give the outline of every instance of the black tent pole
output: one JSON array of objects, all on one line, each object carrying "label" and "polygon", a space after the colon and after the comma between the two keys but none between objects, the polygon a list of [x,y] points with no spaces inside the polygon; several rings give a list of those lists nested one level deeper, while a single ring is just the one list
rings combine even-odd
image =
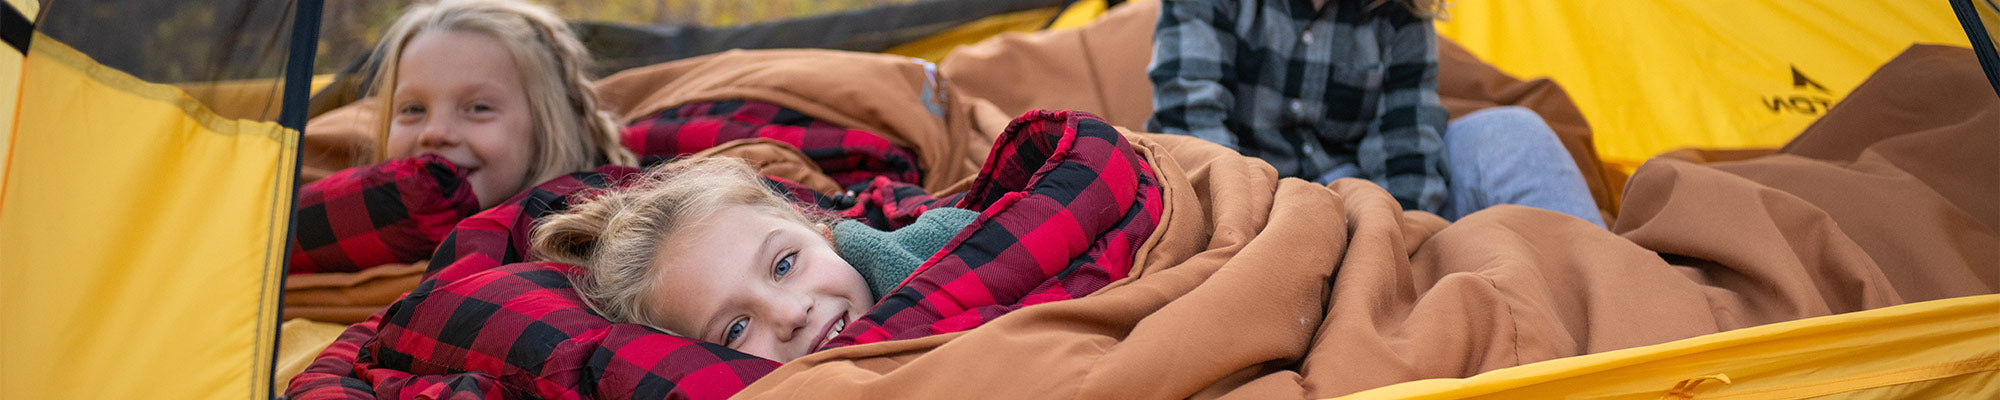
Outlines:
[{"label": "black tent pole", "polygon": [[[295,4],[295,10],[285,71],[282,106],[278,122],[284,127],[298,133],[298,139],[294,144],[292,168],[293,185],[285,190],[292,200],[286,204],[297,204],[297,180],[301,169],[304,146],[303,138],[310,93],[322,11],[322,0],[298,0]],[[276,313],[274,333],[282,337],[283,294],[282,287],[289,268],[291,246],[287,245],[285,249],[286,254],[280,265]],[[276,381],[275,371],[276,365],[275,357],[266,366],[266,377],[270,377],[272,387],[265,390],[269,393],[284,383]],[[290,243],[296,232],[296,218],[287,218],[286,243]],[[271,355],[277,355],[281,344],[274,339]]]},{"label": "black tent pole", "polygon": [[305,120],[306,103],[310,95],[310,89],[319,30],[322,0],[298,0],[296,9],[285,71],[285,77],[282,109],[278,122],[283,126],[302,133]]},{"label": "black tent pole", "polygon": [[[1995,48],[1994,41],[1981,21],[1976,7],[1971,0],[1951,0],[1950,2],[1968,37],[1970,44],[1981,64],[1984,73],[1997,95],[2000,95],[2000,55]],[[1990,0],[1984,0],[1991,7],[1994,3]]]}]

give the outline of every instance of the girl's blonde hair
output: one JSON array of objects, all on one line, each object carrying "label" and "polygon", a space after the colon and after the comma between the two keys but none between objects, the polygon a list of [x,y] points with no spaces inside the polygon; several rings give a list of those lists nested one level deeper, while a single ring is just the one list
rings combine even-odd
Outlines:
[{"label": "girl's blonde hair", "polygon": [[[405,46],[417,35],[434,30],[488,35],[506,47],[520,72],[535,131],[534,155],[525,177],[530,185],[572,172],[588,170],[602,164],[636,165],[636,157],[619,143],[616,125],[608,114],[600,110],[595,90],[585,73],[591,59],[588,52],[560,17],[546,7],[510,0],[445,0],[432,4],[417,5],[405,11],[384,37],[374,95],[380,99],[378,141],[386,144],[394,109],[394,89],[397,85],[398,65]],[[387,159],[386,146],[378,146],[378,159]]]},{"label": "girl's blonde hair", "polygon": [[587,193],[563,213],[542,217],[532,233],[531,250],[543,260],[580,266],[584,273],[571,277],[580,295],[594,311],[614,322],[641,324],[668,331],[648,310],[658,309],[652,297],[661,280],[651,266],[666,238],[699,223],[730,206],[745,206],[806,225],[836,223],[837,216],[814,209],[811,216],[769,189],[745,161],[727,156],[676,161],[648,172],[628,187]]}]

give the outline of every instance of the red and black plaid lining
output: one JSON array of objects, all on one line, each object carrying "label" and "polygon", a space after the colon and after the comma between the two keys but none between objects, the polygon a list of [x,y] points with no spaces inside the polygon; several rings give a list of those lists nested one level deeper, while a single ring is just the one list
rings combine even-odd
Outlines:
[{"label": "red and black plaid lining", "polygon": [[430,280],[410,296],[423,299],[397,303],[410,309],[387,311],[387,315],[354,326],[293,382],[289,396],[296,399],[375,398],[724,398],[777,367],[776,363],[738,353],[723,347],[670,336],[636,325],[610,323],[590,312],[569,288],[564,265],[520,263],[479,272],[452,283]]},{"label": "red and black plaid lining", "polygon": [[302,187],[294,215],[297,228],[290,244],[292,253],[287,273],[352,272],[385,264],[415,262],[431,255],[433,249],[458,221],[478,211],[478,201],[458,168],[436,155],[425,155],[345,170]]},{"label": "red and black plaid lining", "polygon": [[1079,297],[1093,292],[1129,273],[1134,252],[1156,227],[1164,207],[1158,181],[1147,161],[1137,155],[1120,133],[1096,117],[1087,113],[1035,111],[1016,119],[999,138],[985,167],[956,207],[982,211],[981,216],[920,267],[915,274],[867,314],[829,343],[829,347],[911,338],[970,329],[1020,307]]},{"label": "red and black plaid lining", "polygon": [[526,261],[529,247],[530,231],[536,218],[566,210],[571,196],[591,190],[607,188],[641,174],[637,168],[611,165],[599,167],[590,172],[573,173],[542,183],[507,200],[501,205],[464,220],[437,246],[425,278],[452,281],[473,273],[508,264]]},{"label": "red and black plaid lining", "polygon": [[[465,220],[439,250],[424,284],[375,318],[352,327],[292,384],[288,395],[299,399],[392,397],[721,398],[734,394],[778,365],[719,346],[676,337],[636,325],[610,323],[587,310],[563,276],[573,266],[519,262],[526,249],[526,231],[534,217],[562,210],[571,193],[612,185],[638,172],[630,168],[607,167],[543,184],[497,208]],[[891,223],[948,201],[983,214],[884,302],[835,341],[833,346],[906,338],[969,329],[1018,307],[1083,296],[1128,273],[1134,249],[1151,233],[1162,210],[1161,194],[1150,167],[1115,130],[1086,113],[1038,112],[1021,117],[1005,133],[970,195],[936,199],[906,184],[877,178],[860,192],[846,213]]]},{"label": "red and black plaid lining", "polygon": [[574,268],[561,264],[520,263],[527,251],[526,234],[534,218],[565,209],[570,196],[590,189],[608,187],[638,175],[635,168],[610,166],[545,182],[497,207],[463,220],[437,251],[435,265],[421,285],[374,318],[352,326],[293,381],[287,396],[300,399],[389,398],[429,397],[438,398],[724,398],[777,367],[775,362],[745,355],[721,346],[666,335],[639,325],[613,324],[596,315],[578,298],[565,274]]},{"label": "red and black plaid lining", "polygon": [[911,152],[869,132],[842,128],[778,105],[750,100],[726,100],[722,101],[688,103],[636,121],[623,130],[622,142],[639,154],[644,165],[657,165],[737,139],[761,138],[779,141],[796,147],[838,184],[851,190],[852,194],[821,194],[783,179],[767,178],[778,192],[788,194],[801,203],[844,212],[844,217],[862,220],[879,229],[894,229],[910,223],[926,209],[955,203],[959,197],[935,198],[919,187],[921,173]]},{"label": "red and black plaid lining", "polygon": [[789,144],[799,149],[841,187],[851,187],[883,176],[897,182],[918,183],[922,177],[915,157],[911,152],[873,133],[840,127],[774,104],[747,100],[688,103],[633,122],[622,131],[624,145],[639,155],[644,166],[658,164],[701,151],[732,140],[755,138],[765,138]]}]

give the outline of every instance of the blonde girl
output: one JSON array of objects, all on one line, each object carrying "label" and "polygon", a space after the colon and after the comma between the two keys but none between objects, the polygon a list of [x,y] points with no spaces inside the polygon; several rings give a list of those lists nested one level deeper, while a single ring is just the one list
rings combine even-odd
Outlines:
[{"label": "blonde girl", "polygon": [[782,362],[793,360],[820,348],[873,306],[874,299],[862,275],[836,252],[829,227],[838,217],[808,215],[764,187],[755,172],[741,159],[703,158],[676,162],[654,170],[632,186],[589,195],[563,213],[544,217],[535,228],[531,244],[535,254],[546,260],[579,266],[586,272],[571,278],[587,304],[610,321],[646,325],[675,335],[721,344],[752,355]]},{"label": "blonde girl", "polygon": [[[618,143],[614,123],[599,109],[596,93],[584,74],[590,56],[560,18],[544,7],[508,0],[446,0],[412,7],[390,28],[383,42],[378,77],[371,89],[376,116],[374,165],[348,169],[302,187],[295,217],[299,222],[289,274],[352,272],[387,264],[426,260],[459,220],[499,204],[537,184],[562,175],[608,164],[635,165],[635,157]],[[463,180],[448,174],[438,159],[453,165]]]},{"label": "blonde girl", "polygon": [[470,182],[483,210],[533,185],[564,174],[606,164],[635,165],[636,158],[618,143],[615,123],[599,109],[596,94],[584,72],[590,60],[587,51],[559,17],[545,7],[509,0],[448,0],[411,7],[388,31],[383,41],[384,56],[373,92],[379,103],[380,160],[435,153],[459,166]]}]

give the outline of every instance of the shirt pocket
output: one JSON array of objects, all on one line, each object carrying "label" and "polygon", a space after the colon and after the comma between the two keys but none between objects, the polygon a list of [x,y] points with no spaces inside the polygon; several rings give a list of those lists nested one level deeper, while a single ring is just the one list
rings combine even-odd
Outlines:
[{"label": "shirt pocket", "polygon": [[1337,61],[1331,64],[1328,79],[1328,91],[1323,103],[1324,110],[1318,110],[1327,121],[1335,125],[1330,127],[1346,140],[1352,140],[1364,133],[1368,122],[1376,118],[1381,101],[1384,76],[1386,72],[1386,65],[1379,62],[1343,62]]}]

